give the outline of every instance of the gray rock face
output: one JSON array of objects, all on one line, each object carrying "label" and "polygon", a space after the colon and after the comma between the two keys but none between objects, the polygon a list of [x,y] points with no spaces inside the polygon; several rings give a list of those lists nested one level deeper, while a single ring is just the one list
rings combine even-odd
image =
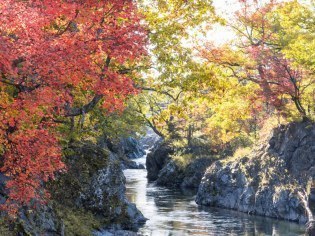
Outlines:
[{"label": "gray rock face", "polygon": [[153,151],[147,155],[146,161],[146,165],[148,173],[147,176],[148,180],[153,181],[157,180],[160,171],[167,163],[170,159],[170,155],[174,152],[173,151],[170,146],[169,147],[166,143],[162,143],[162,144],[153,149]]},{"label": "gray rock face", "polygon": [[42,206],[38,206],[36,210],[30,211],[27,209],[22,209],[19,214],[20,223],[22,228],[23,228],[21,233],[20,231],[20,235],[46,236],[64,236],[64,230],[62,222],[58,218],[55,213],[53,208],[50,206],[40,205]]},{"label": "gray rock face", "polygon": [[138,169],[145,169],[145,166],[143,164],[139,164],[138,167]]},{"label": "gray rock face", "polygon": [[[73,146],[67,155],[67,160],[68,170],[66,174],[60,176],[56,182],[50,186],[50,191],[54,202],[68,209],[77,209],[83,212],[88,212],[105,223],[104,227],[112,228],[118,230],[122,229],[135,230],[141,224],[147,220],[137,208],[135,204],[129,202],[125,194],[125,179],[119,158],[113,153],[92,143],[80,143]],[[63,221],[58,215],[53,207],[49,206],[39,206],[36,210],[26,208],[19,211],[19,222],[18,224],[21,229],[18,235],[51,236],[64,236],[65,228]],[[5,179],[0,173],[0,195],[4,195],[3,182]]]},{"label": "gray rock face", "polygon": [[126,158],[132,159],[139,158],[146,154],[143,148],[140,144],[138,140],[132,137],[127,137],[129,138],[124,138],[120,140],[120,145],[123,150],[124,154],[128,157]]},{"label": "gray rock face", "polygon": [[217,161],[208,168],[200,184],[196,198],[197,204],[221,207],[233,209],[244,212],[305,223],[308,219],[306,212],[307,206],[301,202],[300,192],[310,194],[310,186],[315,174],[315,125],[308,123],[294,123],[289,125],[276,128],[273,132],[268,142],[264,142],[261,146],[255,148],[249,156],[236,160]]},{"label": "gray rock face", "polygon": [[121,167],[123,170],[128,169],[145,169],[145,166],[142,164],[138,164],[137,162],[127,159],[129,160],[123,159],[121,163]]},{"label": "gray rock face", "polygon": [[184,177],[184,173],[182,169],[172,160],[171,160],[161,169],[158,175],[157,182],[156,180],[157,185],[161,186],[172,187],[176,187],[180,186]]},{"label": "gray rock face", "polygon": [[[75,204],[77,208],[82,208],[90,211],[106,219],[114,224],[118,227],[125,229],[134,229],[139,224],[145,223],[146,219],[136,207],[136,206],[128,201],[125,194],[125,178],[122,171],[118,157],[113,153],[110,152],[105,165],[101,164],[95,169],[91,171],[88,177],[78,172],[75,176],[78,180],[80,187],[78,193],[74,199]],[[94,152],[101,152],[93,157],[95,158],[102,158],[101,153],[104,151],[98,150],[96,146]],[[85,152],[83,158],[91,158],[91,155],[85,157]]]},{"label": "gray rock face", "polygon": [[184,177],[181,183],[181,187],[190,188],[198,188],[200,184],[202,178],[207,168],[212,164],[214,160],[211,158],[199,158],[195,160],[186,167],[184,173]]},{"label": "gray rock face", "polygon": [[307,223],[307,228],[305,234],[305,235],[314,236],[315,236],[315,220],[312,220]]},{"label": "gray rock face", "polygon": [[[55,213],[54,209],[49,205],[42,205],[36,204],[37,206],[31,209],[24,207],[20,209],[17,216],[19,220],[11,225],[9,228],[10,232],[7,234],[14,235],[10,228],[15,228],[14,227],[18,226],[20,232],[14,232],[20,236],[26,235],[41,236],[64,236],[64,231],[62,222],[58,218]],[[0,204],[4,203],[7,196],[7,191],[5,188],[5,183],[8,178],[4,174],[0,173]],[[4,216],[4,212],[1,212],[1,216]]]},{"label": "gray rock face", "polygon": [[141,145],[144,150],[153,149],[154,149],[160,145],[163,141],[163,139],[159,136],[150,128],[148,128],[146,132],[146,135],[139,140],[140,145]]},{"label": "gray rock face", "polygon": [[137,236],[138,234],[136,232],[123,230],[104,230],[94,233],[94,236]]},{"label": "gray rock face", "polygon": [[200,184],[202,178],[206,170],[213,162],[213,160],[209,158],[199,158],[192,161],[191,163],[184,167],[179,165],[174,161],[169,161],[160,171],[157,178],[156,183],[160,186],[173,187],[194,188],[198,188]]}]

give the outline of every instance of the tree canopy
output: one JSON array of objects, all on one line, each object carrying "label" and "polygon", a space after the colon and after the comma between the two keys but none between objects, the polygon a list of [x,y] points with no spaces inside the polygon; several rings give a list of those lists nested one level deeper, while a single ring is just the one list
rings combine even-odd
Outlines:
[{"label": "tree canopy", "polygon": [[[65,145],[76,136],[93,135],[101,130],[107,137],[116,138],[122,135],[131,135],[146,125],[173,145],[186,150],[204,149],[204,154],[250,144],[257,139],[257,133],[271,117],[288,122],[295,120],[313,120],[315,115],[315,57],[315,8],[296,0],[284,1],[239,0],[239,7],[231,19],[217,14],[211,0],[157,0],[153,1],[111,0],[106,1],[92,0],[83,1],[47,0],[3,0],[0,4],[0,120],[0,144],[1,170],[8,178],[6,185],[9,195],[4,209],[14,215],[20,206],[31,204],[34,200],[42,202],[47,198],[45,183],[67,169],[62,159],[62,151]],[[208,33],[219,24],[236,36],[232,40],[220,44],[213,42]]]},{"label": "tree canopy", "polygon": [[9,210],[15,211],[17,205],[29,203],[33,199],[43,199],[42,182],[55,177],[53,173],[66,169],[61,159],[61,149],[58,139],[63,135],[55,130],[59,120],[63,117],[72,117],[89,113],[99,102],[109,112],[122,109],[126,97],[137,92],[129,75],[120,71],[127,65],[131,65],[146,54],[146,30],[141,24],[141,18],[134,1],[100,1],[96,0],[82,1],[70,1],[56,0],[42,1],[32,0],[26,1],[6,0],[0,2],[0,35],[1,39],[0,60],[0,79],[1,101],[0,113],[1,121],[0,141],[3,154],[3,164],[1,170],[8,175],[7,187],[10,191],[8,202]]}]

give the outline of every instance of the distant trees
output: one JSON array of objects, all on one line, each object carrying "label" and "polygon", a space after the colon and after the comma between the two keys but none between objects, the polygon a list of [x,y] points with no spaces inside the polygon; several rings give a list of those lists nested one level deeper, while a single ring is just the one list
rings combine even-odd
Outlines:
[{"label": "distant trees", "polygon": [[[296,1],[288,1],[281,3],[275,1],[239,0],[241,7],[232,20],[222,19],[216,15],[211,0],[183,1],[176,0],[134,1],[129,0],[89,1],[33,0],[22,1],[14,0],[3,0],[0,4],[0,141],[1,169],[9,178],[7,185],[9,192],[6,209],[13,214],[21,205],[26,205],[35,200],[45,199],[44,182],[55,177],[55,173],[66,170],[62,160],[62,148],[59,142],[72,138],[76,126],[80,132],[86,132],[84,125],[105,129],[109,136],[116,137],[120,135],[119,129],[135,130],[144,122],[153,128],[156,133],[173,142],[174,146],[186,147],[203,146],[208,151],[216,151],[230,146],[247,145],[255,139],[257,132],[267,118],[276,115],[289,121],[295,119],[313,119],[315,115],[315,74],[315,61],[312,53],[315,49],[315,14],[313,9]],[[220,46],[207,41],[206,34],[216,23],[223,23],[235,33],[235,38],[230,42]],[[109,115],[105,120],[103,114]]]},{"label": "distant trees", "polygon": [[[157,1],[162,5],[147,6],[147,20],[151,29],[151,38],[153,59],[151,64],[152,72],[141,86],[145,88],[138,100],[138,105],[141,105],[140,113],[144,115],[150,125],[166,138],[177,138],[185,146],[200,142],[211,144],[213,149],[233,142],[238,139],[252,141],[263,124],[270,117],[275,116],[289,121],[299,119],[314,119],[314,60],[310,52],[314,51],[314,11],[310,6],[294,1],[281,2],[268,1],[243,0],[239,2],[240,8],[231,19],[221,19],[213,14],[211,20],[201,17],[206,8],[211,11],[211,3],[206,6],[198,8],[188,1],[181,6],[176,0],[167,5],[164,1]],[[207,30],[212,28],[216,22],[225,22],[226,27],[235,33],[235,38],[230,42],[219,46],[202,36]],[[182,23],[173,25],[173,19],[177,19],[177,12],[181,12],[182,18],[176,21]],[[186,19],[196,17],[200,17],[188,25]],[[187,16],[189,9],[195,9],[196,14]],[[172,4],[176,5],[178,10],[174,13]],[[172,131],[168,128],[170,123],[173,127]],[[194,34],[200,35],[195,38]]]},{"label": "distant trees", "polygon": [[288,99],[294,104],[296,110],[303,119],[307,119],[314,114],[314,95],[308,93],[314,89],[315,78],[309,57],[304,62],[300,58],[306,55],[304,50],[298,53],[293,45],[298,41],[301,40],[305,43],[304,47],[313,47],[314,35],[314,29],[312,22],[314,22],[314,12],[307,7],[295,1],[283,3],[279,3],[272,1],[265,3],[258,1],[240,1],[242,6],[241,10],[237,12],[235,22],[231,22],[230,26],[235,32],[237,36],[235,43],[236,47],[230,49],[220,48],[209,48],[206,58],[214,63],[224,67],[230,69],[234,76],[241,81],[244,80],[251,81],[259,85],[261,94],[266,103],[277,109],[281,115],[288,117],[292,116],[292,107]]}]

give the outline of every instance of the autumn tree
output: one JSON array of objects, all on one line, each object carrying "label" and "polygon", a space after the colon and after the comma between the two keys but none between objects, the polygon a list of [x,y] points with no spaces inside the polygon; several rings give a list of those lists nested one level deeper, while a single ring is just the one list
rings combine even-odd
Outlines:
[{"label": "autumn tree", "polygon": [[[251,81],[259,85],[261,89],[261,97],[265,100],[267,105],[275,108],[279,113],[285,117],[289,117],[294,116],[291,103],[295,105],[295,109],[303,119],[309,119],[310,113],[306,108],[306,100],[305,96],[307,89],[314,85],[314,77],[307,68],[300,63],[298,58],[289,57],[288,47],[292,47],[292,37],[303,37],[308,38],[313,36],[309,21],[313,14],[311,10],[295,1],[284,3],[279,3],[275,1],[240,1],[241,6],[241,10],[237,12],[234,19],[229,25],[237,36],[234,47],[225,46],[220,48],[210,47],[203,52],[208,51],[206,58],[214,63],[230,70],[240,81],[244,80]],[[288,27],[291,23],[295,25],[295,33],[291,34],[293,30]],[[306,20],[301,14],[307,14],[310,18]],[[283,20],[284,14],[288,17],[285,24]],[[306,47],[311,45],[312,40],[310,40]]]},{"label": "autumn tree", "polygon": [[85,115],[99,105],[108,113],[122,108],[125,100],[128,96],[136,93],[131,76],[132,71],[124,69],[132,66],[139,58],[145,54],[146,32],[140,23],[141,17],[134,2],[130,0],[112,1],[100,1],[96,0],[80,1],[73,1],[51,0],[47,1],[29,0],[25,1],[5,0],[0,2],[0,96],[0,131],[1,169],[9,178],[6,184],[9,191],[6,208],[10,213],[14,213],[21,205],[27,205],[33,200],[45,199],[47,195],[43,188],[43,182],[54,178],[56,172],[66,169],[61,158],[61,149],[59,141],[62,134],[58,132],[58,126],[77,115],[84,119]]},{"label": "autumn tree", "polygon": [[149,126],[153,128],[157,134],[166,138],[171,137],[178,137],[179,133],[183,139],[188,133],[190,125],[187,123],[189,115],[188,100],[192,99],[193,95],[192,91],[202,90],[202,86],[197,88],[198,83],[203,79],[196,75],[201,67],[194,61],[193,48],[188,46],[193,40],[195,31],[201,34],[206,33],[205,22],[213,23],[218,20],[214,12],[214,8],[211,1],[183,1],[175,0],[169,1],[157,0],[149,3],[146,1],[139,1],[141,9],[148,25],[150,47],[149,49],[151,57],[147,61],[146,68],[141,79],[137,81],[137,85],[143,91],[137,100],[138,107],[137,112],[143,115]]}]

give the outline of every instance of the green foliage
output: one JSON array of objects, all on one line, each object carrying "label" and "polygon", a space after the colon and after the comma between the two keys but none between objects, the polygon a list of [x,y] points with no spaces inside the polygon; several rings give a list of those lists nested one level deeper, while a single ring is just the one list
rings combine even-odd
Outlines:
[{"label": "green foliage", "polygon": [[89,182],[91,177],[101,169],[106,168],[108,164],[108,158],[109,154],[107,150],[103,149],[96,145],[90,142],[80,143],[76,142],[71,144],[71,147],[64,150],[65,162],[69,167],[66,173],[61,174],[58,178],[54,181],[49,182],[48,189],[50,190],[52,199],[63,205],[67,206],[74,207],[74,201],[78,198],[80,193],[82,189],[84,189]]},{"label": "green foliage", "polygon": [[62,205],[55,203],[55,208],[57,216],[61,219],[65,227],[65,235],[70,236],[92,236],[93,234],[92,235],[93,230],[97,230],[101,228],[104,224],[104,223],[93,214],[91,212],[84,210],[84,211],[74,208],[66,207]]},{"label": "green foliage", "polygon": [[105,109],[100,106],[98,106],[90,112],[81,116],[75,117],[71,120],[61,120],[65,123],[58,127],[59,131],[63,134],[62,141],[63,146],[66,148],[74,142],[79,141],[89,141],[93,143],[97,142],[98,138],[104,135],[109,139],[114,140],[122,137],[137,136],[144,134],[145,125],[145,121],[140,113],[135,112],[135,106],[133,99],[129,99],[124,110],[119,112],[113,112],[108,114]]},{"label": "green foliage", "polygon": [[[193,32],[205,33],[206,29],[205,25],[220,20],[215,16],[212,1],[184,1],[178,0],[168,1],[159,0],[155,1],[140,1],[140,8],[145,16],[146,22],[149,28],[150,50],[151,57],[150,64],[150,70],[144,71],[143,80],[138,81],[139,86],[143,88],[143,93],[136,99],[137,107],[137,112],[143,116],[145,121],[161,135],[167,138],[178,136],[175,129],[179,129],[175,123],[182,123],[181,119],[187,119],[188,100],[192,100],[192,95],[191,91],[198,92],[198,88],[195,85],[199,84],[203,78],[199,76],[200,65],[194,59],[192,48],[187,47],[187,43],[193,38]],[[189,124],[182,125],[187,129]],[[182,132],[185,132],[182,126]]]},{"label": "green foliage", "polygon": [[16,236],[17,233],[15,229],[11,229],[9,225],[9,222],[7,221],[3,218],[1,218],[0,221],[0,235],[11,236]]},{"label": "green foliage", "polygon": [[112,113],[107,116],[103,116],[101,112],[96,111],[91,114],[90,122],[96,123],[95,128],[105,134],[108,138],[115,139],[123,137],[135,136],[137,132],[139,135],[144,134],[145,122],[143,118],[139,113],[135,112],[135,107],[136,105],[131,98],[125,108],[121,113]]},{"label": "green foliage", "polygon": [[178,167],[182,169],[185,169],[192,161],[196,159],[196,156],[190,153],[188,154],[183,154],[177,153],[171,156],[171,157],[175,162]]},{"label": "green foliage", "polygon": [[286,3],[282,6],[277,9],[273,14],[274,24],[275,29],[280,40],[283,51],[287,57],[293,60],[296,66],[303,66],[315,72],[315,59],[312,53],[315,49],[315,10],[306,5],[302,5],[297,1],[291,1]]}]

